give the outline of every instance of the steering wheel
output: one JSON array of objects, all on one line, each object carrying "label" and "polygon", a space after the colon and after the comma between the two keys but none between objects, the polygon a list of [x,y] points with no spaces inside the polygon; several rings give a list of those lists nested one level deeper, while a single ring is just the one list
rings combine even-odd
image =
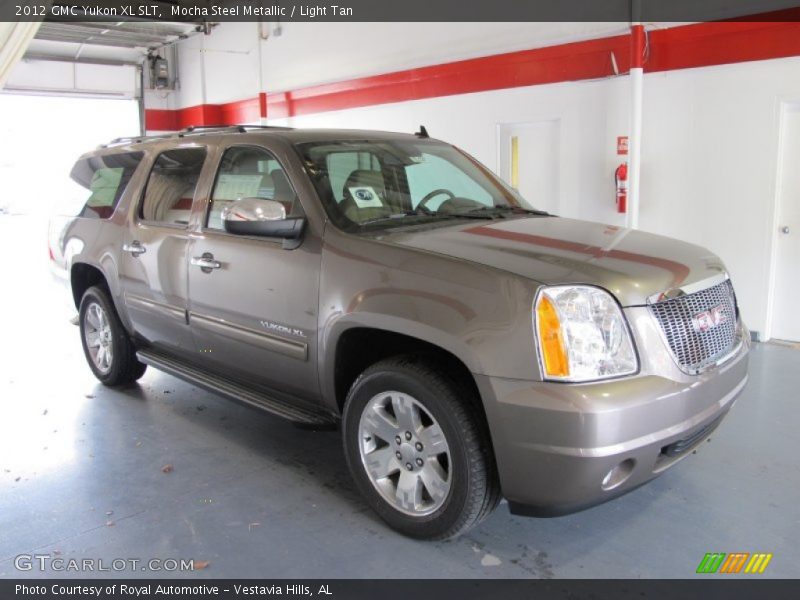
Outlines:
[{"label": "steering wheel", "polygon": [[440,188],[432,191],[425,195],[418,204],[417,208],[427,209],[426,204],[431,200],[437,196],[443,194],[449,196],[448,200],[452,200],[456,198],[455,194],[449,190],[444,188]]}]

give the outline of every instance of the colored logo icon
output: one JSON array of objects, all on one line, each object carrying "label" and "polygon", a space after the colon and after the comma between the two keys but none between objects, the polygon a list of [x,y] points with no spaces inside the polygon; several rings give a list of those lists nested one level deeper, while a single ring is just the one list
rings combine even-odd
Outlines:
[{"label": "colored logo icon", "polygon": [[706,553],[697,568],[696,573],[707,574],[736,574],[740,573],[753,574],[762,574],[766,569],[773,556],[772,553],[741,553]]}]

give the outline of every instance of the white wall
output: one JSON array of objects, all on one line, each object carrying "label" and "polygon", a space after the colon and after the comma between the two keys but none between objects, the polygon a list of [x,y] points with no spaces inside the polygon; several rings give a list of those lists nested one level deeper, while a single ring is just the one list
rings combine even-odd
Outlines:
[{"label": "white wall", "polygon": [[627,23],[338,23],[292,22],[282,25],[283,33],[280,37],[271,36],[263,46],[263,73],[266,91],[283,91],[316,84],[413,68],[433,64],[553,45],[606,36],[625,34],[630,30]]},{"label": "white wall", "polygon": [[222,23],[209,34],[196,36],[178,44],[181,86],[178,105],[184,107],[207,103],[215,104],[254,97],[261,91],[276,92],[356,77],[378,74],[444,62],[626,33],[629,27],[623,23],[334,23],[293,22],[280,24],[281,34],[276,36],[275,23]]},{"label": "white wall", "polygon": [[200,35],[194,36],[178,44],[179,78],[179,107],[185,107],[208,103],[215,104],[247,99],[258,96],[260,87],[259,70],[259,48],[257,23],[223,23],[214,29],[211,35]]}]

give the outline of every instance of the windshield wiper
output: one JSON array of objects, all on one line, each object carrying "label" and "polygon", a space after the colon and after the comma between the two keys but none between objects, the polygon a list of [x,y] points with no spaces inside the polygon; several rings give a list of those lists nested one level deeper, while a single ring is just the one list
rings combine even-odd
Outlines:
[{"label": "windshield wiper", "polygon": [[469,212],[463,213],[440,213],[424,209],[416,209],[418,210],[396,213],[371,219],[358,223],[358,225],[363,226],[385,221],[396,220],[411,217],[424,217],[434,219],[475,219],[490,220],[496,218],[490,214],[477,214]]},{"label": "windshield wiper", "polygon": [[472,209],[466,212],[469,214],[473,214],[483,212],[484,214],[494,212],[520,214],[526,214],[536,216],[551,216],[549,212],[533,209],[527,209],[522,207],[507,205],[497,205],[493,206],[489,206]]}]

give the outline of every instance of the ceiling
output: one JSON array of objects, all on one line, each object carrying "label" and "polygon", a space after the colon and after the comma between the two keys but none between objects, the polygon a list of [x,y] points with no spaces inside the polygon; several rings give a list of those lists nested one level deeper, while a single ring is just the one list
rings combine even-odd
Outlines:
[{"label": "ceiling", "polygon": [[27,50],[25,58],[79,62],[90,62],[110,64],[140,63],[150,50],[161,47],[192,35],[198,31],[198,23],[187,23],[128,21],[120,22],[44,22]]}]

